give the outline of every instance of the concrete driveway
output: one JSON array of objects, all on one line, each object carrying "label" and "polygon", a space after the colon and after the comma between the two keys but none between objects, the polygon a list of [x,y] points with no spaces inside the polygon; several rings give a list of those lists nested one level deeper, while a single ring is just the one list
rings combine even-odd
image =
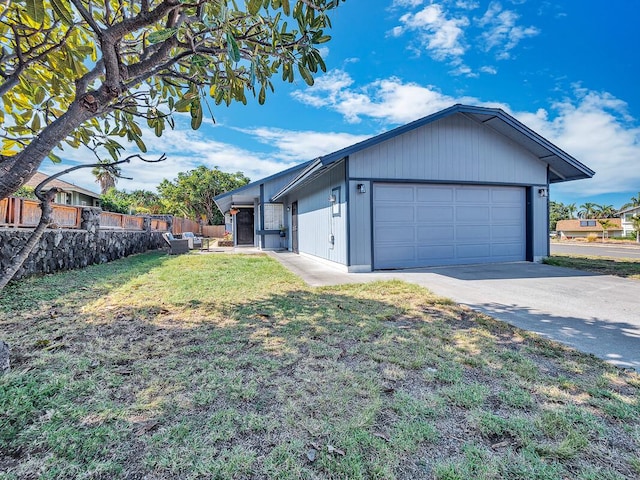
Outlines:
[{"label": "concrete driveway", "polygon": [[640,370],[640,281],[595,274],[569,269],[525,262],[429,268],[356,274],[346,273],[325,262],[287,252],[272,252],[272,256],[313,286],[319,286],[393,279],[398,279],[424,286],[433,292],[524,329],[535,332],[601,358],[618,366]]}]

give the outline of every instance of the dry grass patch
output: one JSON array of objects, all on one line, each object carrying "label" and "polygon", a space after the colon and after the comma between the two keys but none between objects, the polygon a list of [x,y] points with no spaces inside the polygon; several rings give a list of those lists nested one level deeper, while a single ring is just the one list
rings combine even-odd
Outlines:
[{"label": "dry grass patch", "polygon": [[544,263],[551,265],[599,273],[605,275],[612,275],[635,279],[640,279],[640,260],[632,258],[616,258],[584,255],[564,254],[556,254],[544,260]]},{"label": "dry grass patch", "polygon": [[15,283],[3,292],[0,307],[1,337],[12,346],[12,371],[0,380],[0,478],[207,478],[492,479],[637,478],[640,465],[640,377],[453,304],[419,287],[397,281],[312,289],[265,256],[197,255],[174,257],[149,253],[111,264]]}]

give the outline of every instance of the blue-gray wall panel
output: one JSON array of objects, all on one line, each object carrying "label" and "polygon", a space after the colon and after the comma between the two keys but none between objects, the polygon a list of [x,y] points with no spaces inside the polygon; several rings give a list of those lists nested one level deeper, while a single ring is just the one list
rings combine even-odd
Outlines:
[{"label": "blue-gray wall panel", "polygon": [[362,178],[463,182],[529,184],[546,183],[547,173],[547,165],[522,147],[487,127],[471,120],[460,113],[396,137],[377,145],[350,155],[350,178]]}]

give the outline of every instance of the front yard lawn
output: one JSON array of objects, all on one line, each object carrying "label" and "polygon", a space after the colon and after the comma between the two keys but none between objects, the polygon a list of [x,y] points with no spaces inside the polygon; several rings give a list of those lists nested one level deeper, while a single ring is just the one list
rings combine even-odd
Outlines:
[{"label": "front yard lawn", "polygon": [[605,275],[612,275],[636,279],[640,279],[640,260],[631,258],[617,258],[568,254],[556,254],[544,260],[544,263],[551,265],[576,269],[598,273]]},{"label": "front yard lawn", "polygon": [[12,346],[12,371],[0,377],[0,479],[47,478],[214,479],[631,479],[640,477],[640,377],[454,304],[419,287],[397,281],[311,289],[269,257],[219,254],[178,256],[150,253],[87,269],[25,280],[8,286],[0,300],[0,337]]}]

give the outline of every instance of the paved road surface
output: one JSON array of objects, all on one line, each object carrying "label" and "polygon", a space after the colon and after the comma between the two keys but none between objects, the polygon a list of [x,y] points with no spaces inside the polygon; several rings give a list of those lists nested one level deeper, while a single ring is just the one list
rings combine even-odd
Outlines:
[{"label": "paved road surface", "polygon": [[619,245],[603,244],[599,245],[593,243],[589,244],[567,243],[555,243],[551,242],[551,253],[572,254],[596,256],[604,256],[618,258],[629,258],[640,259],[640,246],[630,245]]}]

